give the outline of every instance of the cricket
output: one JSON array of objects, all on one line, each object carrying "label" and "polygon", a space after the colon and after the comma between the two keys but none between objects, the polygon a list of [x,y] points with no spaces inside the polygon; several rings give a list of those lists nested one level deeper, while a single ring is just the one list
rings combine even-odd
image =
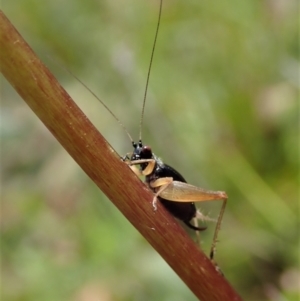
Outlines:
[{"label": "cricket", "polygon": [[[96,95],[83,83],[82,83],[100,102],[125,131],[131,142],[133,148],[133,152],[128,153],[120,159],[130,167],[133,172],[138,176],[144,176],[146,185],[154,194],[152,204],[154,210],[158,210],[158,203],[162,204],[166,210],[176,218],[180,220],[188,227],[196,231],[196,240],[200,247],[200,240],[199,231],[203,231],[207,227],[198,227],[198,220],[216,222],[215,229],[210,250],[209,257],[218,270],[218,267],[214,260],[216,250],[216,246],[223,216],[228,198],[226,193],[222,191],[212,191],[188,184],[183,176],[172,167],[162,162],[162,160],[153,153],[150,146],[142,144],[142,129],[147,93],[154,54],[161,20],[163,0],[160,0],[158,18],[150,60],[146,82],[139,128],[140,128],[139,140],[136,144],[124,125],[101,99]],[[222,201],[222,206],[217,220],[204,215],[200,210],[196,208],[195,203],[214,200],[218,200]]]}]

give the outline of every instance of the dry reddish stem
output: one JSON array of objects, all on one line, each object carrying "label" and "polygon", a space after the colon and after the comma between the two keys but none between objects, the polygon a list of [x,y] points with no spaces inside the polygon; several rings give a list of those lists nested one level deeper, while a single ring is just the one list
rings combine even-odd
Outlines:
[{"label": "dry reddish stem", "polygon": [[200,300],[231,301],[241,299],[231,287],[223,276],[218,273],[210,261],[189,237],[177,222],[166,212],[162,206],[158,206],[158,211],[154,212],[151,204],[153,195],[145,186],[130,170],[127,165],[122,162],[119,157],[107,142],[90,122],[48,70],[41,62],[5,16],[0,10],[1,46],[1,72],[29,106],[67,151],[87,174],[107,196],[173,269]]}]

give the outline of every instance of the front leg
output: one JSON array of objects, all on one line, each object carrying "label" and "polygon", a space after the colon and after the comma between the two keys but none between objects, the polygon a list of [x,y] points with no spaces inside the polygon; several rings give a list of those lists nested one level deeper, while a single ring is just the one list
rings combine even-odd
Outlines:
[{"label": "front leg", "polygon": [[132,168],[136,165],[139,165],[144,163],[148,163],[145,169],[142,170],[140,175],[146,176],[152,173],[155,167],[155,165],[156,161],[153,159],[140,159],[142,160],[129,161],[125,161],[125,163],[129,165],[132,170],[134,171],[134,168]]},{"label": "front leg", "polygon": [[139,169],[134,165],[132,165],[128,167],[130,167],[130,168],[138,177],[143,176],[143,174],[140,169]]},{"label": "front leg", "polygon": [[123,162],[127,162],[130,161],[130,157],[131,158],[133,153],[131,152],[126,153],[123,157],[120,157],[120,158]]}]

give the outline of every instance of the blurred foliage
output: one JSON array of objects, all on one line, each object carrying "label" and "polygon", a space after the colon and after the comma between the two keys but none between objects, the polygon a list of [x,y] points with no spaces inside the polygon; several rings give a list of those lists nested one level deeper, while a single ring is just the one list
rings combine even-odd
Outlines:
[{"label": "blurred foliage", "polygon": [[[143,138],[162,159],[181,172],[190,183],[209,189],[225,190],[230,196],[220,235],[216,260],[228,279],[245,300],[298,300],[300,291],[299,246],[299,47],[297,22],[299,9],[297,0],[207,1],[194,1],[165,0],[159,37],[151,76],[143,128]],[[1,128],[1,258],[2,300],[74,300],[78,301],[143,300],[197,300],[189,290],[140,235],[93,184],[6,82],[2,79]],[[60,67],[66,66],[100,97],[124,123],[134,137],[138,137],[138,128],[143,94],[158,12],[158,1],[135,1],[67,0],[63,1],[12,0],[2,3],[2,9],[87,115],[119,153],[124,154],[132,149],[127,137],[117,123],[101,105],[80,83]],[[216,217],[221,204],[217,202],[200,205],[205,213]],[[209,223],[209,228],[202,236],[204,251],[209,249],[214,225]]]}]

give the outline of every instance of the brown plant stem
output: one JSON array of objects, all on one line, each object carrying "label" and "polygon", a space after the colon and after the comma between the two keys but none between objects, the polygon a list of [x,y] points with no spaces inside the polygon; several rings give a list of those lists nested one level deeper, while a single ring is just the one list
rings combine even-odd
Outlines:
[{"label": "brown plant stem", "polygon": [[225,278],[216,271],[215,267],[168,212],[160,205],[155,213],[151,204],[153,195],[120,159],[116,153],[90,122],[35,54],[8,20],[2,11],[0,11],[1,72],[29,106],[78,164],[153,247],[164,259],[201,301],[232,301],[241,299],[228,283]]}]

